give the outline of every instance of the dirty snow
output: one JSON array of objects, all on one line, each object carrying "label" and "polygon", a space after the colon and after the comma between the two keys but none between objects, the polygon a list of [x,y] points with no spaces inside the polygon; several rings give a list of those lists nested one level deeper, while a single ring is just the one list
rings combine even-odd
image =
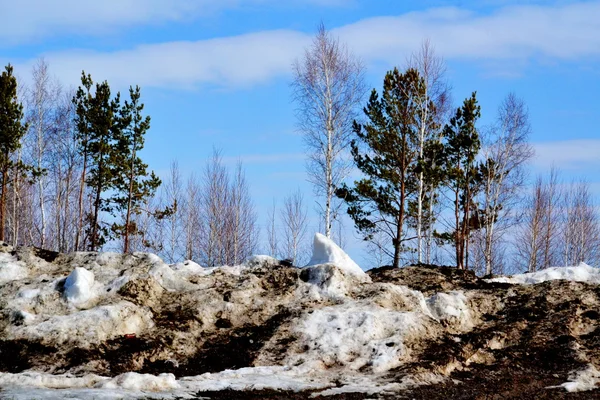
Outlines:
[{"label": "dirty snow", "polygon": [[566,280],[580,282],[586,282],[596,284],[600,284],[600,269],[589,266],[585,263],[581,262],[578,266],[556,267],[549,268],[531,273],[527,273],[505,277],[492,278],[487,281],[494,282],[518,284],[535,284],[553,280]]},{"label": "dirty snow", "polygon": [[13,256],[7,253],[0,253],[0,284],[3,283],[23,279],[28,276],[28,270],[22,262],[18,262],[15,256]]}]

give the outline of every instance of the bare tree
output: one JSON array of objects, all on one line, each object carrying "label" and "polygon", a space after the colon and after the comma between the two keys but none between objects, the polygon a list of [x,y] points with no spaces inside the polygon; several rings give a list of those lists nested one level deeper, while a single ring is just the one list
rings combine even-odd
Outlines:
[{"label": "bare tree", "polygon": [[560,195],[558,191],[558,173],[552,168],[549,178],[545,181],[540,175],[535,182],[532,192],[525,200],[523,213],[515,237],[516,254],[517,262],[527,266],[528,273],[556,265],[558,259],[559,207]]},{"label": "bare tree", "polygon": [[227,245],[227,249],[224,264],[230,264],[237,265],[253,254],[257,247],[259,234],[256,222],[257,218],[255,208],[250,196],[249,189],[242,164],[239,162],[236,167],[235,174],[232,181],[228,186],[228,203],[226,211],[227,227],[223,240]]},{"label": "bare tree", "polygon": [[[444,60],[436,55],[434,47],[429,40],[424,40],[418,52],[412,54],[408,62],[408,68],[416,69],[423,79],[424,85],[423,95],[416,98],[417,102],[418,126],[418,137],[417,144],[421,166],[418,171],[417,182],[418,187],[417,194],[416,234],[417,240],[417,260],[420,264],[423,260],[423,241],[424,225],[433,226],[436,183],[425,174],[425,151],[429,142],[440,142],[441,127],[450,108],[449,93],[450,89],[445,79],[446,66]],[[425,251],[427,262],[430,262],[432,236],[425,243],[428,248]],[[423,205],[427,202],[428,211],[424,214]],[[433,236],[433,229],[429,229],[429,235]],[[428,218],[428,221],[424,221],[424,217]]]},{"label": "bare tree", "polygon": [[479,226],[483,235],[483,255],[485,262],[485,274],[492,274],[495,246],[502,236],[503,231],[498,231],[514,225],[515,221],[512,214],[519,200],[519,194],[525,183],[525,165],[533,155],[533,150],[528,141],[531,128],[530,127],[528,113],[524,102],[511,93],[504,100],[498,110],[497,122],[491,129],[484,142],[482,154],[485,161],[481,168],[483,187],[480,193],[479,203],[483,206],[478,212]]},{"label": "bare tree", "polygon": [[200,241],[201,231],[200,207],[201,191],[200,183],[196,175],[192,174],[188,179],[186,187],[186,198],[184,206],[183,204],[184,213],[183,222],[184,226],[185,246],[185,258],[189,260],[199,260],[199,255],[197,246]]},{"label": "bare tree", "polygon": [[274,198],[272,205],[267,212],[267,218],[266,233],[267,237],[268,247],[269,254],[273,257],[278,257],[279,253],[279,246],[278,235],[276,225],[276,212],[277,208],[275,199]]},{"label": "bare tree", "polygon": [[163,219],[163,231],[161,248],[164,256],[168,262],[175,262],[180,260],[183,256],[182,241],[183,236],[181,220],[182,216],[183,192],[182,178],[177,161],[172,161],[168,178],[163,186],[163,202],[160,207],[173,207],[173,212]]},{"label": "bare tree", "polygon": [[350,53],[347,48],[328,32],[322,23],[311,45],[306,51],[302,59],[293,63],[294,80],[292,85],[299,127],[304,136],[309,152],[307,167],[310,181],[314,186],[316,193],[324,198],[324,204],[320,204],[325,224],[325,235],[331,237],[332,218],[341,204],[335,197],[334,193],[336,188],[349,173],[350,163],[346,153],[349,147],[352,131],[352,124],[357,114],[357,108],[360,104],[365,93],[364,76],[364,68],[361,62]]},{"label": "bare tree", "polygon": [[562,225],[562,253],[564,265],[575,265],[582,261],[591,264],[597,264],[600,257],[600,226],[594,202],[587,182],[583,182],[572,183],[565,191],[563,196]]},{"label": "bare tree", "polygon": [[298,190],[292,194],[285,197],[283,206],[281,213],[282,237],[283,241],[282,256],[291,260],[294,265],[301,261],[300,252],[306,239],[307,229],[307,211],[304,202],[304,198],[300,190]]},{"label": "bare tree", "polygon": [[60,94],[60,86],[51,78],[48,64],[41,58],[34,66],[32,72],[33,81],[27,97],[28,114],[27,118],[30,130],[30,138],[29,142],[32,146],[31,153],[31,162],[41,174],[37,178],[37,208],[40,218],[38,240],[36,244],[45,248],[47,231],[46,188],[47,178],[46,174],[41,172],[47,170],[49,142],[53,119],[53,114],[57,107],[56,103]]}]

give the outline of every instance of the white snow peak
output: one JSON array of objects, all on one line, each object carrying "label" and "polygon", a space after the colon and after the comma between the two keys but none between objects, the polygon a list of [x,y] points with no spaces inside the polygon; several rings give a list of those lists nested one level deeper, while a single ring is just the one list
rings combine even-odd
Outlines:
[{"label": "white snow peak", "polygon": [[333,264],[345,272],[353,275],[360,276],[365,275],[365,273],[340,247],[324,235],[316,232],[314,239],[313,246],[313,255],[306,267],[324,264]]}]

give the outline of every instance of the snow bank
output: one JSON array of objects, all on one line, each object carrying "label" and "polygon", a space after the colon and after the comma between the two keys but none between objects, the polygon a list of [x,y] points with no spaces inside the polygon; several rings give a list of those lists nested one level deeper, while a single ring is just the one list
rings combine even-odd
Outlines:
[{"label": "snow bank", "polygon": [[343,305],[324,307],[304,316],[296,328],[296,332],[299,337],[299,347],[305,350],[302,354],[294,355],[287,361],[288,365],[304,365],[315,369],[324,370],[335,366],[348,368],[355,371],[370,365],[374,372],[383,372],[398,366],[408,355],[404,344],[407,339],[424,335],[427,331],[428,319],[423,313],[393,311],[359,302],[349,302]]},{"label": "snow bank", "polygon": [[64,286],[64,295],[68,302],[76,306],[82,305],[86,303],[94,297],[93,289],[94,279],[94,274],[82,267],[76,267],[69,275],[66,279]]},{"label": "snow bank", "polygon": [[319,233],[316,232],[313,243],[313,255],[306,267],[319,265],[322,264],[333,264],[345,272],[352,275],[361,276],[365,275],[365,273],[344,251],[331,240]]},{"label": "snow bank", "polygon": [[16,257],[13,256],[7,253],[0,253],[0,283],[4,283],[16,280],[25,279],[28,275],[28,270],[22,262],[17,261]]},{"label": "snow bank", "polygon": [[582,262],[578,266],[558,267],[554,267],[535,272],[516,275],[509,277],[502,277],[489,279],[488,282],[494,282],[518,284],[535,284],[553,280],[566,280],[580,282],[586,282],[596,284],[600,284],[600,269],[592,267]]}]

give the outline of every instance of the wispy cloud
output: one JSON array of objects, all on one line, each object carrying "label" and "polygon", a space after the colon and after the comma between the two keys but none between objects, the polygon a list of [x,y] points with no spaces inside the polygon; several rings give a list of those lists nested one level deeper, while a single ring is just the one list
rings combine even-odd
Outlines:
[{"label": "wispy cloud", "polygon": [[586,172],[595,171],[600,173],[600,139],[581,139],[577,140],[555,141],[550,142],[534,143],[536,155],[533,161],[533,166],[539,169],[546,170],[554,166],[562,170],[574,172]]},{"label": "wispy cloud", "polygon": [[[96,35],[112,33],[116,30],[137,26],[152,25],[172,22],[191,21],[202,17],[211,16],[220,11],[242,8],[246,6],[271,6],[280,4],[275,0],[107,0],[97,1],[67,0],[0,0],[0,46],[13,45],[50,36],[54,37],[68,34],[87,35]],[[312,5],[330,7],[345,5],[353,0],[292,0],[285,3],[286,6]]]},{"label": "wispy cloud", "polygon": [[[423,38],[430,38],[439,52],[448,59],[474,59],[482,64],[500,62],[522,65],[531,58],[560,59],[572,59],[600,56],[600,24],[596,21],[600,11],[600,1],[555,6],[509,6],[485,15],[453,7],[436,8],[392,17],[369,18],[333,30],[352,50],[368,62],[382,62],[390,66],[403,63],[407,55],[416,49]],[[250,33],[236,36],[197,41],[183,41],[141,45],[137,47],[113,52],[101,52],[76,50],[45,54],[52,68],[63,82],[77,84],[82,68],[99,79],[107,79],[114,85],[140,84],[146,87],[192,88],[202,85],[214,85],[227,88],[248,87],[290,74],[290,65],[310,40],[310,34],[289,30]],[[196,2],[180,0],[172,2],[178,6],[167,6],[165,0],[124,0],[122,7],[133,7],[140,2],[155,2],[160,6],[150,13],[163,9],[168,17],[177,18]],[[311,0],[323,3],[337,3],[337,0]],[[116,24],[123,16],[114,10]],[[21,63],[20,67],[30,67],[32,60]],[[203,0],[197,4],[213,4],[215,1]],[[239,3],[243,0],[228,0],[224,3]],[[6,8],[6,0],[0,0],[1,4]],[[266,2],[271,0],[245,0]]]},{"label": "wispy cloud", "polygon": [[338,34],[352,46],[354,50],[369,60],[382,60],[386,61],[402,59],[400,55],[409,53],[417,47],[423,38],[429,38],[444,56],[450,58],[471,58],[492,60],[529,58],[539,56],[563,59],[600,55],[600,25],[597,21],[597,17],[600,13],[600,2],[595,1],[559,6],[511,6],[500,9],[488,15],[480,15],[468,10],[454,7],[437,8],[419,12],[413,12],[394,17],[371,18],[337,29]]}]

